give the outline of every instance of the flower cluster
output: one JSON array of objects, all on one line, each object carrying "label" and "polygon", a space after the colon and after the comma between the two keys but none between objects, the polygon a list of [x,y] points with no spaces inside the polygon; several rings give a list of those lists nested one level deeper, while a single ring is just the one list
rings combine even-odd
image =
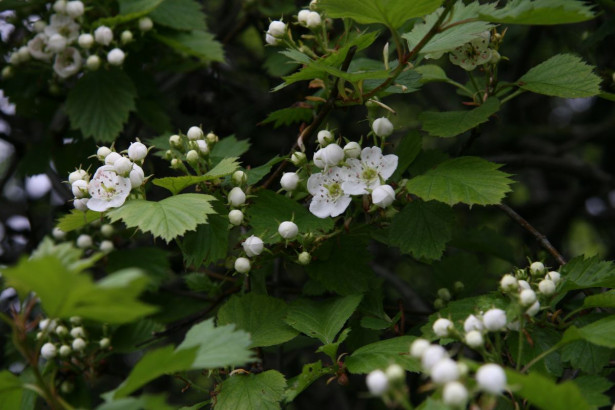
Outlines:
[{"label": "flower cluster", "polygon": [[52,360],[57,356],[63,359],[67,359],[73,355],[81,355],[88,349],[96,350],[100,349],[105,350],[109,349],[110,345],[110,340],[107,336],[102,338],[95,344],[88,340],[87,332],[82,325],[80,317],[71,317],[68,324],[59,320],[46,318],[39,322],[39,331],[36,336],[37,340],[44,341],[40,351],[41,356],[47,360]]},{"label": "flower cluster", "polygon": [[528,269],[518,269],[514,275],[510,274],[504,275],[500,281],[500,286],[501,290],[519,303],[526,315],[535,316],[539,311],[541,306],[540,299],[549,299],[555,294],[557,285],[562,277],[558,271],[548,271],[542,262],[532,262]]},{"label": "flower cluster", "polygon": [[185,162],[198,174],[202,174],[207,167],[210,150],[219,140],[218,136],[211,132],[205,134],[200,126],[191,126],[185,135],[181,133],[170,136],[169,141],[170,149],[165,152],[164,158],[170,162],[172,168],[181,170],[188,174],[190,174],[184,163]]},{"label": "flower cluster", "polygon": [[[114,250],[115,246],[112,237],[114,235],[115,231],[114,227],[110,224],[101,224],[100,218],[90,222],[90,226],[98,228],[98,231],[90,234],[82,233],[77,236],[75,240],[75,245],[79,248],[85,250],[95,248],[104,253],[108,253]],[[52,231],[52,236],[57,241],[63,241],[66,239],[67,233],[58,227],[54,227]]]},{"label": "flower cluster", "polygon": [[[315,10],[317,7],[317,2],[314,0],[310,4],[309,9],[300,10],[296,16],[298,24],[311,30],[314,30],[322,26],[323,22],[322,16]],[[271,22],[265,35],[265,42],[270,45],[276,45],[280,44],[282,39],[287,35],[287,24],[280,20],[276,20]]]},{"label": "flower cluster", "polygon": [[86,170],[79,169],[69,174],[68,181],[71,185],[74,197],[74,208],[83,211],[91,210],[101,212],[123,205],[131,191],[140,188],[145,181],[144,171],[141,167],[148,152],[148,148],[138,140],[132,143],[124,155],[115,151],[111,148],[104,146],[98,148],[96,156],[104,165],[98,168],[92,177]]}]

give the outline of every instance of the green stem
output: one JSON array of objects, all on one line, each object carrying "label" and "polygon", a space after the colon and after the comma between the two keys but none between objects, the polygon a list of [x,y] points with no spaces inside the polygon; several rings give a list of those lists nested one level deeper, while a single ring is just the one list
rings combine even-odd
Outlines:
[{"label": "green stem", "polygon": [[570,317],[588,308],[584,307],[581,307],[572,311],[567,315],[564,317],[563,321],[566,322],[567,322]]},{"label": "green stem", "polygon": [[519,330],[518,343],[517,360],[516,365],[515,367],[517,371],[520,369],[524,345],[523,335],[523,331],[522,333],[524,322],[523,324],[524,319],[522,316],[520,320]]},{"label": "green stem", "polygon": [[446,82],[449,84],[454,86],[465,92],[469,95],[473,97],[474,93],[468,88],[463,85],[462,84],[450,79],[449,78]]},{"label": "green stem", "polygon": [[560,345],[556,344],[549,349],[543,352],[530,361],[521,371],[523,373],[527,372],[532,366],[552,353],[559,349]]},{"label": "green stem", "polygon": [[502,99],[500,103],[501,105],[516,97],[521,94],[525,92],[526,91],[522,89],[518,89],[518,90],[509,95],[503,99]]},{"label": "green stem", "polygon": [[472,92],[472,96],[474,99],[474,95],[480,91],[477,83],[474,77],[471,72],[472,71],[467,71],[468,76],[473,86],[476,91],[473,94]]}]

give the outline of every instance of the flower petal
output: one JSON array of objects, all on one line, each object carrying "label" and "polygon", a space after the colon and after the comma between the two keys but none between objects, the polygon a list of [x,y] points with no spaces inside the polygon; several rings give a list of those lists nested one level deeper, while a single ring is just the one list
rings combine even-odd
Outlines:
[{"label": "flower petal", "polygon": [[366,189],[368,186],[364,180],[354,179],[353,179],[342,182],[342,189],[346,195],[361,195],[367,193]]},{"label": "flower petal", "polygon": [[383,157],[381,163],[380,172],[380,176],[386,181],[395,171],[398,165],[398,158],[395,154],[390,154]]},{"label": "flower petal", "polygon": [[343,213],[351,202],[351,198],[348,196],[343,196],[333,203],[333,207],[330,212],[331,217],[335,217],[338,216]]}]

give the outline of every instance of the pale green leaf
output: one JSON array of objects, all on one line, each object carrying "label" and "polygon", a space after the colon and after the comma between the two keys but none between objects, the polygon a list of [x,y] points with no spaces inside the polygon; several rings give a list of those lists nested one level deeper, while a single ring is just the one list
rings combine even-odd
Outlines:
[{"label": "pale green leaf", "polygon": [[448,78],[444,70],[439,66],[431,64],[417,66],[414,70],[420,74],[421,74],[421,83],[438,82],[447,82]]},{"label": "pale green leaf", "polygon": [[94,252],[88,258],[83,257],[84,251],[85,250],[75,247],[72,242],[61,242],[56,244],[53,240],[48,237],[46,237],[31,254],[31,259],[42,258],[49,256],[54,256],[62,262],[62,263],[69,271],[78,273],[93,266],[96,262],[104,256],[104,254],[99,252]]},{"label": "pale green leaf", "polygon": [[284,397],[284,401],[288,403],[292,402],[296,397],[318,379],[323,376],[333,373],[333,368],[323,368],[321,361],[316,362],[303,365],[302,371],[299,375],[288,380],[288,387],[285,392]]},{"label": "pale green leaf", "polygon": [[179,30],[207,30],[205,19],[205,15],[202,10],[202,5],[194,0],[164,0],[161,4],[152,11],[150,15],[155,24],[157,24]]},{"label": "pale green leaf", "polygon": [[600,93],[600,77],[593,73],[594,67],[587,64],[579,57],[571,54],[559,54],[532,68],[517,81],[517,85],[523,89],[541,94],[565,98],[591,97]]},{"label": "pale green leaf", "polygon": [[411,1],[405,0],[354,0],[350,8],[347,0],[320,0],[318,4],[321,9],[324,10],[329,17],[340,18],[350,18],[362,24],[380,23],[394,28],[398,28],[410,19],[423,16],[434,11],[442,4],[442,0],[415,0]]},{"label": "pale green leaf", "polygon": [[588,296],[584,299],[583,306],[585,308],[597,307],[608,308],[615,308],[615,290],[610,290],[610,291],[593,295]]},{"label": "pale green leaf", "polygon": [[422,128],[431,135],[441,137],[453,137],[461,134],[479,125],[488,121],[489,117],[498,111],[500,106],[498,99],[492,96],[480,106],[471,110],[461,111],[437,112],[424,112],[419,115],[419,119],[422,123]]},{"label": "pale green leaf", "polygon": [[80,229],[92,222],[101,218],[102,213],[89,210],[87,212],[83,212],[76,209],[73,209],[70,213],[65,215],[61,217],[57,220],[57,227],[65,232],[70,232],[74,230]]},{"label": "pale green leaf", "polygon": [[220,386],[220,390],[216,396],[214,410],[271,410],[280,409],[280,401],[282,400],[286,383],[284,376],[280,373],[274,370],[269,370],[258,374],[238,374],[228,378]]},{"label": "pale green leaf", "polygon": [[201,30],[194,30],[189,32],[179,32],[163,34],[156,34],[154,35],[157,40],[170,47],[180,54],[187,56],[195,57],[205,62],[210,62],[215,61],[220,62],[224,62],[224,52],[221,43],[214,39],[214,35],[208,32]]},{"label": "pale green leaf", "polygon": [[589,324],[580,328],[573,326],[567,329],[559,343],[561,345],[569,343],[578,340],[584,340],[599,346],[603,346],[611,349],[615,348],[615,315],[612,315]]},{"label": "pale green leaf", "polygon": [[551,25],[582,22],[594,18],[594,14],[589,5],[582,1],[576,0],[511,0],[503,7],[497,10],[481,12],[481,19],[496,23],[538,25]]},{"label": "pale green leaf", "polygon": [[222,159],[217,165],[205,174],[200,176],[191,176],[169,177],[154,179],[153,183],[158,186],[168,189],[173,195],[176,195],[188,187],[199,183],[224,177],[231,174],[239,168],[238,158],[232,157]]},{"label": "pale green leaf", "polygon": [[413,336],[401,336],[365,345],[354,352],[344,361],[350,373],[357,374],[365,374],[377,369],[382,369],[387,367],[391,364],[398,364],[408,371],[417,372],[421,371],[420,363],[409,355],[410,344],[417,338]]},{"label": "pale green leaf", "polygon": [[531,404],[539,409],[548,410],[590,410],[591,406],[586,402],[579,389],[572,381],[567,381],[559,384],[538,373],[531,373],[527,375],[521,374],[512,370],[506,369],[507,383],[517,395],[524,398]]},{"label": "pale green leaf", "polygon": [[510,189],[512,181],[507,174],[497,169],[502,166],[477,157],[459,157],[441,163],[434,168],[410,180],[407,185],[408,192],[416,195],[426,200],[437,200],[452,205],[460,202],[471,205],[475,204],[482,205],[498,204]]},{"label": "pale green leaf", "polygon": [[69,92],[66,101],[65,108],[73,128],[79,129],[85,137],[91,137],[100,142],[112,142],[122,130],[125,123],[128,119],[129,113],[135,109],[135,100],[137,96],[137,91],[132,81],[122,70],[115,68],[110,70],[103,69],[87,72]]},{"label": "pale green leaf", "polygon": [[2,403],[3,408],[10,409],[14,409],[21,408],[21,404],[23,393],[23,382],[16,376],[7,370],[0,371],[0,403]]},{"label": "pale green leaf", "polygon": [[180,194],[155,202],[135,199],[126,202],[122,207],[114,209],[107,214],[110,220],[114,222],[121,220],[130,228],[135,226],[144,232],[150,232],[153,236],[162,238],[167,242],[188,231],[195,230],[197,225],[207,223],[207,215],[215,213],[210,202],[216,199],[212,196],[201,194]]},{"label": "pale green leaf", "polygon": [[252,343],[250,347],[260,347],[276,345],[283,343],[293,338],[297,335],[297,331],[288,326],[284,321],[288,308],[284,301],[270,296],[250,293],[242,296],[233,296],[223,305],[220,308],[217,315],[217,321],[218,325],[234,323],[238,328],[250,333]]},{"label": "pale green leaf", "polygon": [[333,343],[336,336],[342,328],[344,324],[354,312],[361,301],[362,295],[353,295],[344,297],[325,300],[314,301],[305,299],[299,299],[292,303],[290,307],[286,318],[286,322],[295,329],[311,337],[319,339],[324,344]]}]

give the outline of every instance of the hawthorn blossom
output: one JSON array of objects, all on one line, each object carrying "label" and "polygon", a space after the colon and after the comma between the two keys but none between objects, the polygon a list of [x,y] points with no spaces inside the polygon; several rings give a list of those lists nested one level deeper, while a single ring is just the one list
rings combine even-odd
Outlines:
[{"label": "hawthorn blossom", "polygon": [[67,39],[68,45],[78,39],[80,32],[80,28],[79,24],[74,21],[70,16],[59,14],[53,14],[50,18],[50,23],[45,27],[44,32],[47,37],[51,37],[55,34],[59,34],[63,36]]},{"label": "hawthorn blossom", "polygon": [[398,157],[393,154],[383,156],[380,147],[367,147],[362,150],[360,159],[350,158],[346,162],[349,167],[348,179],[343,182],[342,189],[346,195],[359,195],[366,194],[370,191],[379,186],[393,174],[398,164]]},{"label": "hawthorn blossom", "polygon": [[489,62],[492,56],[492,50],[488,48],[490,39],[490,33],[487,31],[469,42],[453,50],[450,55],[450,61],[454,64],[459,66],[468,72],[479,66]]},{"label": "hawthorn blossom", "polygon": [[314,215],[320,218],[335,217],[343,213],[351,202],[350,196],[343,191],[342,186],[343,181],[348,178],[348,172],[345,168],[333,167],[325,171],[311,175],[307,183],[307,189],[313,196],[309,209]]},{"label": "hawthorn blossom", "polygon": [[62,78],[67,78],[79,72],[82,65],[82,58],[78,50],[73,47],[69,47],[60,53],[56,55],[56,56],[53,68],[57,75]]},{"label": "hawthorn blossom", "polygon": [[52,56],[51,52],[47,50],[47,45],[48,37],[43,33],[39,33],[27,43],[28,50],[31,56],[36,59],[46,61],[50,60]]},{"label": "hawthorn blossom", "polygon": [[116,173],[114,166],[110,165],[105,165],[98,168],[89,184],[89,192],[91,197],[87,204],[88,209],[95,211],[103,212],[110,208],[115,208],[123,205],[131,190],[131,183],[130,178],[122,177]]}]

